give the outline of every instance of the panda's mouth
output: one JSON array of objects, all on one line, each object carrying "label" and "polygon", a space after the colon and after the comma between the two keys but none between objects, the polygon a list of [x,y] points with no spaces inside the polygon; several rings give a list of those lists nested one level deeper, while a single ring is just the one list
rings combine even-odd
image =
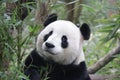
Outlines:
[{"label": "panda's mouth", "polygon": [[54,45],[50,43],[47,42],[43,44],[42,49],[49,54],[53,55],[57,55],[56,54],[54,50]]},{"label": "panda's mouth", "polygon": [[53,53],[51,49],[45,49],[46,52],[53,55],[57,55],[54,53]]}]

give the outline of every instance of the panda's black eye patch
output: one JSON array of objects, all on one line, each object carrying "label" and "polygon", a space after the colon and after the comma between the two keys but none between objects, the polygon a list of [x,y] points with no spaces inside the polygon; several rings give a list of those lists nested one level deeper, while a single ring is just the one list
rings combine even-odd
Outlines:
[{"label": "panda's black eye patch", "polygon": [[44,42],[48,39],[51,34],[52,36],[53,31],[50,31],[49,33],[44,36]]},{"label": "panda's black eye patch", "polygon": [[67,40],[67,38],[64,34],[62,37],[62,42],[66,42]]},{"label": "panda's black eye patch", "polygon": [[63,35],[61,39],[62,43],[61,44],[62,48],[67,48],[68,44],[68,43],[66,35]]}]

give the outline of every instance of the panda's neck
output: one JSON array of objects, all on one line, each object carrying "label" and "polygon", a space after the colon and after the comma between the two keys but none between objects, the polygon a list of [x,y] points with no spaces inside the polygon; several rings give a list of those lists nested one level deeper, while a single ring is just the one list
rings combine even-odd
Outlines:
[{"label": "panda's neck", "polygon": [[83,50],[79,50],[81,51],[77,57],[76,58],[73,64],[77,65],[86,60],[85,59],[85,58]]}]

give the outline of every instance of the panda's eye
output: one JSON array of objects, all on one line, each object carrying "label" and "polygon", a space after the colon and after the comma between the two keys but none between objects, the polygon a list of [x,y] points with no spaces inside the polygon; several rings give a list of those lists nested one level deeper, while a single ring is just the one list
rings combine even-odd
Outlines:
[{"label": "panda's eye", "polygon": [[44,41],[45,41],[50,37],[48,36],[52,35],[53,31],[50,31],[49,33],[44,36]]},{"label": "panda's eye", "polygon": [[61,39],[62,41],[61,45],[63,48],[67,48],[68,44],[66,35],[63,35]]},{"label": "panda's eye", "polygon": [[53,31],[51,31],[50,30],[49,35],[52,35]]},{"label": "panda's eye", "polygon": [[66,35],[62,36],[62,42],[66,42],[67,41],[67,37],[65,36]]}]

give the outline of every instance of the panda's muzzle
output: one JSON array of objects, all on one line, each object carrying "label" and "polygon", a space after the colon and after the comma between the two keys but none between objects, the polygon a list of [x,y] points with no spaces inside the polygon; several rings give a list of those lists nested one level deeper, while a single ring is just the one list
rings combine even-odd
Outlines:
[{"label": "panda's muzzle", "polygon": [[49,48],[54,48],[55,46],[53,44],[46,42],[45,44],[46,48],[51,49]]},{"label": "panda's muzzle", "polygon": [[45,42],[44,47],[43,49],[47,52],[53,55],[56,55],[53,53],[53,49],[55,46],[54,45],[48,42]]}]

